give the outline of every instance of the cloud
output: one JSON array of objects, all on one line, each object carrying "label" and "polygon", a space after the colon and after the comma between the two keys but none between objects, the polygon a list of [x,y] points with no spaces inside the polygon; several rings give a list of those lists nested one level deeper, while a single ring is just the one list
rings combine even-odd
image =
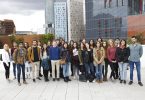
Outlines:
[{"label": "cloud", "polygon": [[0,15],[9,14],[19,14],[26,15],[30,15],[36,11],[44,10],[45,6],[45,0],[0,0],[0,6],[1,4],[0,11]]}]

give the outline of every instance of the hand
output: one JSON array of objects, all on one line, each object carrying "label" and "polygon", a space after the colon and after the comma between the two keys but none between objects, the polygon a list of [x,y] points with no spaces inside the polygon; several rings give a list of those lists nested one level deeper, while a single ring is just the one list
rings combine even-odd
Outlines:
[{"label": "hand", "polygon": [[112,63],[116,63],[116,59],[115,61],[112,61]]}]

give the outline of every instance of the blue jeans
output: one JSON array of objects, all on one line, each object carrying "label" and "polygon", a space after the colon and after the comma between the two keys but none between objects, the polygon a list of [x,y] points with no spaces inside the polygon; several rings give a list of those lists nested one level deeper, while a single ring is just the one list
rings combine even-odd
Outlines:
[{"label": "blue jeans", "polygon": [[70,65],[69,67],[70,63],[66,62],[68,63],[62,65],[63,69],[63,75],[64,77],[68,77],[69,75],[69,69]]},{"label": "blue jeans", "polygon": [[17,67],[16,63],[13,63],[13,72],[15,78],[16,76],[16,65]]},{"label": "blue jeans", "polygon": [[94,69],[94,64],[92,63],[85,63],[86,76],[87,75],[92,74],[93,76],[95,72]]},{"label": "blue jeans", "polygon": [[103,65],[101,64],[97,64],[96,66],[95,64],[96,70],[96,79],[98,80],[102,80],[102,71]]},{"label": "blue jeans", "polygon": [[127,69],[128,63],[118,62],[119,67],[120,75],[121,80],[126,80],[127,74]]},{"label": "blue jeans", "polygon": [[21,70],[22,70],[23,81],[25,81],[25,65],[23,64],[17,64],[17,76],[18,82],[20,82]]},{"label": "blue jeans", "polygon": [[136,66],[137,74],[138,82],[141,82],[141,73],[140,69],[141,69],[140,65],[140,61],[138,62],[133,62],[131,61],[129,62],[130,66],[130,81],[133,81],[133,75],[134,67],[134,63]]}]

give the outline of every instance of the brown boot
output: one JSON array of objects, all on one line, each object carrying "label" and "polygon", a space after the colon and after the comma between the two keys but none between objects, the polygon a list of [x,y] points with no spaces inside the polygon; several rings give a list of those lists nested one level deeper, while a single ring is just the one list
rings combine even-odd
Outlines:
[{"label": "brown boot", "polygon": [[103,84],[103,80],[99,80],[101,84],[102,82]]}]

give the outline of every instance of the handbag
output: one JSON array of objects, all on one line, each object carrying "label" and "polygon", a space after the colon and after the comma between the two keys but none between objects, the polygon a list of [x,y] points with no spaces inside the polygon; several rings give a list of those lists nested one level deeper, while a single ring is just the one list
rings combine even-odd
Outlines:
[{"label": "handbag", "polygon": [[60,62],[61,65],[66,64],[66,59],[61,59]]}]

